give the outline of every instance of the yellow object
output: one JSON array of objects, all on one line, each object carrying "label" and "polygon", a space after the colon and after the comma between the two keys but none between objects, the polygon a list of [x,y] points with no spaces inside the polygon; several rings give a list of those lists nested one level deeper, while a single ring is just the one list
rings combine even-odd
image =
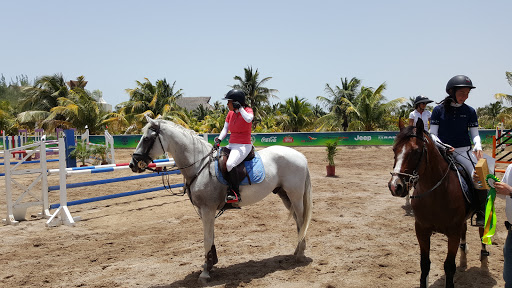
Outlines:
[{"label": "yellow object", "polygon": [[475,183],[477,189],[484,189],[489,190],[490,188],[487,184],[486,177],[489,173],[489,171],[487,161],[485,158],[481,158],[477,163],[475,167],[475,171],[479,177],[479,179],[481,187],[478,187],[479,184]]}]

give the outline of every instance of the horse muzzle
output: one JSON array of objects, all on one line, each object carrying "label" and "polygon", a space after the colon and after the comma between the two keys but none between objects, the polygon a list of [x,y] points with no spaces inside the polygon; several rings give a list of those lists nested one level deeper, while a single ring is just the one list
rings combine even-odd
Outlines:
[{"label": "horse muzzle", "polygon": [[388,187],[392,195],[396,197],[404,197],[408,195],[409,193],[409,188],[405,185],[403,183],[400,177],[394,176],[393,175],[391,179],[388,183]]},{"label": "horse muzzle", "polygon": [[151,162],[152,161],[148,159],[144,159],[148,157],[143,157],[140,155],[136,155],[134,154],[130,163],[129,166],[131,168],[132,172],[140,173],[144,171],[148,166],[149,162]]}]

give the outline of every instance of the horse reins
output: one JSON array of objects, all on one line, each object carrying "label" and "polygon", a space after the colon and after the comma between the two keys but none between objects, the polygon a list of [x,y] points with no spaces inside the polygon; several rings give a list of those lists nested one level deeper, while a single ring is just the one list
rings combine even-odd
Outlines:
[{"label": "horse reins", "polygon": [[[429,142],[422,137],[414,134],[409,136],[409,138],[414,137],[420,139],[424,142],[422,151],[415,168],[411,174],[400,172],[389,172],[393,176],[408,176],[408,181],[406,182],[407,188],[411,187],[415,187],[419,180],[419,176],[418,171],[424,154],[427,154],[426,145]],[[439,187],[444,180],[448,174],[450,169],[450,165],[448,165],[446,171],[443,176],[432,188],[425,192],[419,195],[411,195],[410,198],[413,199],[418,199],[426,196]],[[428,157],[427,160],[428,163]]]}]

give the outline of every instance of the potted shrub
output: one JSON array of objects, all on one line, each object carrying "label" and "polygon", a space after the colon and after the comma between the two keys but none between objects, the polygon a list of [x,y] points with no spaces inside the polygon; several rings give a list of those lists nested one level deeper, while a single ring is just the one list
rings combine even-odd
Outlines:
[{"label": "potted shrub", "polygon": [[331,177],[336,175],[335,174],[335,167],[334,158],[337,153],[337,140],[332,140],[334,141],[327,141],[326,143],[326,147],[328,164],[326,167],[327,172],[327,176]]},{"label": "potted shrub", "polygon": [[95,153],[92,149],[88,148],[86,144],[82,142],[77,142],[77,146],[75,146],[75,148],[69,155],[69,157],[73,157],[80,161],[82,163],[81,167],[86,166],[87,166],[86,161],[88,159]]},{"label": "potted shrub", "polygon": [[100,164],[103,165],[108,164],[107,157],[107,146],[101,145],[97,145],[92,147],[94,157],[95,157],[97,161],[101,161]]}]

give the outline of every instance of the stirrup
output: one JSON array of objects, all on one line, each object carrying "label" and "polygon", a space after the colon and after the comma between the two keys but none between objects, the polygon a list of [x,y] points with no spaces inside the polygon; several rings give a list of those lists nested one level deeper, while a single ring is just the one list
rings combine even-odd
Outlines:
[{"label": "stirrup", "polygon": [[[236,192],[231,190],[230,192],[229,191],[227,196],[226,194],[226,201],[224,202],[229,203],[236,203],[241,201],[241,200],[237,193]],[[235,194],[233,195],[228,194],[231,192],[231,193]]]}]

